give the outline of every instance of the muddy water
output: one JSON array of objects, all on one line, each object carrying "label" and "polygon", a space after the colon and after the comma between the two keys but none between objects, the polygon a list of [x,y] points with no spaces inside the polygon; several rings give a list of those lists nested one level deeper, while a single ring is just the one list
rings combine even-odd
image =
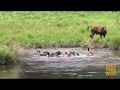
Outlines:
[{"label": "muddy water", "polygon": [[[27,54],[21,58],[21,62],[20,65],[15,66],[15,67],[3,69],[0,69],[0,78],[2,78],[6,75],[7,76],[3,78],[5,78],[9,77],[14,78],[28,78],[32,79],[36,78],[41,79],[120,79],[120,51],[113,51],[105,49],[97,49],[93,50],[95,54],[93,56],[89,56],[88,57],[87,52],[85,49],[75,48],[59,48],[57,49],[35,49],[29,50]],[[78,56],[74,56],[66,57],[68,56],[53,57],[41,56],[37,53],[36,52],[37,50],[44,51],[48,51],[53,52],[59,50],[62,52],[64,52],[68,50],[72,50],[79,53],[81,54]],[[118,75],[109,77],[105,75],[106,73],[106,64],[115,64],[117,68],[117,74]]]}]

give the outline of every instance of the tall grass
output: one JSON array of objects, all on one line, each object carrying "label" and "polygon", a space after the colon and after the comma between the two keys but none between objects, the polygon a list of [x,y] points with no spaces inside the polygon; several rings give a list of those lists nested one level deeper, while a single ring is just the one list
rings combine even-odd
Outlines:
[{"label": "tall grass", "polygon": [[[87,45],[102,47],[110,47],[110,49],[119,49],[120,47],[120,29],[119,31],[120,25],[119,27],[120,21],[120,12],[113,12],[107,11],[109,12],[103,11],[8,11],[10,12],[1,11],[0,14],[0,46],[5,48],[1,49],[0,50],[0,56],[1,54],[0,61],[2,63],[8,60],[8,57],[6,60],[5,56],[7,56],[11,57],[11,59],[11,60],[16,58],[12,58],[13,57],[13,53],[18,57],[15,53],[17,50],[13,48],[11,49],[10,49],[14,43],[16,43],[23,47],[30,48],[37,48],[42,47],[40,48],[53,47],[84,47]],[[86,29],[88,25],[97,25],[106,26],[108,31],[106,38],[100,39],[100,35],[95,35],[93,40],[91,40],[89,36],[91,31]]]},{"label": "tall grass", "polygon": [[19,62],[19,60],[17,54],[18,56],[17,52],[16,52],[12,50],[11,49],[11,48],[4,45],[3,45],[1,46],[0,47],[0,65],[6,65],[15,64]]}]

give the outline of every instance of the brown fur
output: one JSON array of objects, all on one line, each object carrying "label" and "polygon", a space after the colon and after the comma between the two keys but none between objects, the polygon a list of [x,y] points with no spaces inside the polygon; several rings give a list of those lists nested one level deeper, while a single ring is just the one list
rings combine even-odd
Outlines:
[{"label": "brown fur", "polygon": [[102,38],[103,35],[104,37],[104,39],[107,33],[106,27],[101,26],[88,26],[87,29],[89,29],[89,27],[91,27],[91,32],[90,36],[93,40],[94,34],[100,34],[100,38]]}]

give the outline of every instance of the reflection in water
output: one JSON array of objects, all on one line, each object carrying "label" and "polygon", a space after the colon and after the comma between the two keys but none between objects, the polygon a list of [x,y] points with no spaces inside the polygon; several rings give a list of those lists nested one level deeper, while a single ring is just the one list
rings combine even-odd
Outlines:
[{"label": "reflection in water", "polygon": [[19,69],[19,65],[4,65],[0,66],[0,79],[12,79],[17,78],[17,76]]},{"label": "reflection in water", "polygon": [[[18,66],[17,66],[10,68],[4,67],[0,67],[0,78],[3,78],[4,75],[4,78],[28,78],[32,79],[36,78],[43,79],[66,79],[73,78],[78,79],[76,78],[85,79],[100,79],[104,78],[107,79],[112,78],[110,79],[115,79],[119,78],[120,80],[120,51],[112,51],[104,49],[99,50],[99,49],[94,50],[94,56],[87,56],[86,54],[86,50],[78,48],[70,48],[70,49],[80,53],[80,56],[62,57],[49,57],[49,58],[45,56],[40,56],[37,54],[36,53],[37,50],[30,50],[30,54],[29,55],[22,58],[21,60],[21,64]],[[105,69],[106,64],[110,64],[111,63],[116,64],[117,68],[117,76],[113,77],[107,77],[106,78],[105,73],[106,67]],[[47,49],[47,51],[50,51],[59,50],[63,52],[66,50],[68,50],[68,48],[60,48],[58,49]],[[42,51],[46,51],[46,49],[39,49]],[[5,73],[6,72],[8,73]]]}]

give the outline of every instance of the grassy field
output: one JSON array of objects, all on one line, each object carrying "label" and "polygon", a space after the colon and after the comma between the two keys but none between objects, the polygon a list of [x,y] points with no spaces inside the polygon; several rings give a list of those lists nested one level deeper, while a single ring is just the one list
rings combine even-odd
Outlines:
[{"label": "grassy field", "polygon": [[[18,49],[22,47],[29,48],[33,48],[62,47],[84,47],[87,45],[100,47],[100,48],[104,47],[108,47],[111,49],[119,50],[120,48],[120,29],[119,31],[120,25],[120,12],[100,11],[10,11],[4,12],[6,11],[1,11],[0,14],[0,64],[10,64],[17,63],[19,54],[18,53]],[[90,32],[90,30],[87,30],[87,26],[89,26],[90,25],[97,25],[106,26],[108,34],[107,32],[106,38],[100,39],[100,35],[95,35],[93,40],[89,38]]]}]

